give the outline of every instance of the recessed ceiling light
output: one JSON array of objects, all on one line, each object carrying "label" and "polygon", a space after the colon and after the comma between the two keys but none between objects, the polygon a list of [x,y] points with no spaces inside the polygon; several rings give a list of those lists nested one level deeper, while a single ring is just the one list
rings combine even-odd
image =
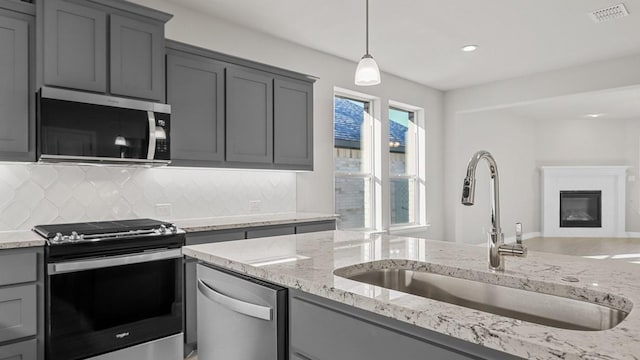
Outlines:
[{"label": "recessed ceiling light", "polygon": [[600,117],[604,115],[603,113],[595,113],[591,114],[587,114],[586,117],[592,118],[596,118]]},{"label": "recessed ceiling light", "polygon": [[461,48],[461,50],[464,52],[472,52],[477,50],[479,46],[477,45],[466,45]]}]

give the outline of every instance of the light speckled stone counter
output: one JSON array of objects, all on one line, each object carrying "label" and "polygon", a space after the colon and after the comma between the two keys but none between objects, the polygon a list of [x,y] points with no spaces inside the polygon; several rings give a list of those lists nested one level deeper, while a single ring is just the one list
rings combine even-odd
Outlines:
[{"label": "light speckled stone counter", "polygon": [[295,213],[284,213],[234,216],[216,217],[193,219],[181,219],[172,221],[175,225],[187,232],[196,232],[255,227],[264,226],[319,221],[335,220],[338,216],[334,214],[310,213],[297,212]]},{"label": "light speckled stone counter", "polygon": [[18,248],[31,247],[44,246],[46,243],[44,239],[37,234],[31,231],[10,231],[8,232],[0,232],[0,249],[7,249]]},{"label": "light speckled stone counter", "polygon": [[[632,310],[624,321],[613,329],[602,331],[579,331],[554,328],[487,313],[357,282],[334,275],[334,269],[365,263],[371,268],[397,267],[424,270],[523,289],[590,301],[629,311],[636,304],[640,304],[640,265],[603,260],[593,260],[554,254],[530,252],[528,258],[507,258],[505,274],[490,273],[487,268],[487,250],[476,246],[402,237],[339,231],[323,232],[190,246],[182,248],[185,255],[285,286],[297,289],[464,340],[528,359],[640,359],[640,310]],[[560,280],[568,276],[579,278],[579,283],[568,283]]]}]

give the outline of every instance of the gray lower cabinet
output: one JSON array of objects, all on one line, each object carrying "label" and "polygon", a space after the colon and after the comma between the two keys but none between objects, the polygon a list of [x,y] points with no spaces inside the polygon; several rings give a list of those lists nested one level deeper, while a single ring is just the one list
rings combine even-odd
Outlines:
[{"label": "gray lower cabinet", "polygon": [[34,17],[31,15],[3,9],[7,1],[0,1],[0,54],[0,160],[17,161],[35,161],[35,118],[34,114],[32,72],[33,51],[34,45],[33,37],[34,25]]},{"label": "gray lower cabinet", "polygon": [[27,248],[25,249],[14,249],[0,250],[0,360],[44,360],[44,261],[42,248]]},{"label": "gray lower cabinet", "polygon": [[34,335],[37,333],[37,321],[36,317],[37,311],[37,295],[36,284],[31,285],[27,285],[11,287],[0,289],[0,342],[10,341]]},{"label": "gray lower cabinet", "polygon": [[353,360],[379,360],[398,359],[400,353],[402,359],[464,360],[477,359],[517,359],[510,355],[404,323],[316,296],[289,289],[289,335],[290,353],[293,359],[316,360],[348,359]]},{"label": "gray lower cabinet", "polygon": [[231,66],[227,69],[226,80],[226,160],[230,162],[271,164],[273,160],[273,77],[265,73]]},{"label": "gray lower cabinet", "polygon": [[247,230],[246,234],[246,238],[249,239],[265,237],[274,236],[290,235],[296,233],[294,225],[281,225],[279,226],[274,226],[256,229],[254,230]]},{"label": "gray lower cabinet", "polygon": [[80,89],[104,93],[107,92],[107,13],[101,10],[64,0],[45,0],[44,8],[44,83],[49,85]]},{"label": "gray lower cabinet", "polygon": [[48,85],[157,101],[164,101],[165,96],[164,31],[164,23],[170,19],[171,15],[124,1],[114,0],[46,0],[38,3],[39,18],[42,18],[42,29],[39,35],[43,50],[42,66],[43,70],[43,84]]},{"label": "gray lower cabinet", "polygon": [[172,164],[177,165],[206,165],[214,163],[219,163],[225,161],[224,86],[224,76],[225,64],[221,62],[201,56],[188,54],[169,49],[167,56],[167,101],[172,107],[172,123],[171,144]]},{"label": "gray lower cabinet", "polygon": [[336,222],[333,220],[329,221],[322,221],[307,223],[298,224],[295,230],[296,234],[300,234],[325,231],[336,230]]},{"label": "gray lower cabinet", "polygon": [[290,166],[299,169],[313,170],[313,85],[309,83],[281,78],[276,78],[274,82],[274,164],[284,167]]},{"label": "gray lower cabinet", "polygon": [[0,360],[37,360],[37,341],[34,339],[26,341],[3,346],[0,346]]}]

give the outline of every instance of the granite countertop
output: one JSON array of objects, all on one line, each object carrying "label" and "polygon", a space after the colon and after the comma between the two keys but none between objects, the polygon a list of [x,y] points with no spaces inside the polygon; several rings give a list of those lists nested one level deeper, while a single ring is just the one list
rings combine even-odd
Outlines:
[{"label": "granite countertop", "polygon": [[230,229],[263,226],[319,221],[332,220],[337,219],[338,215],[332,214],[315,213],[294,212],[290,213],[261,214],[215,217],[192,219],[178,219],[171,222],[187,232],[193,232],[210,231]]},{"label": "granite countertop", "polygon": [[[284,286],[300,290],[507,353],[529,359],[640,359],[640,311],[631,310],[635,304],[640,304],[639,265],[607,260],[598,260],[530,251],[527,258],[506,258],[506,271],[502,274],[491,273],[487,268],[487,250],[476,246],[403,237],[340,231],[323,232],[188,246],[183,248],[183,253],[208,263],[224,267]],[[601,331],[576,331],[545,326],[500,316],[353,281],[334,275],[334,270],[367,262],[361,269],[396,267],[429,271],[518,288],[594,302],[630,312],[626,319],[613,329]],[[561,279],[574,276],[580,282],[568,283]]]},{"label": "granite countertop", "polygon": [[27,247],[32,247],[43,246],[47,243],[43,238],[34,232],[27,230],[25,231],[14,231],[0,232],[0,249],[22,248]]}]

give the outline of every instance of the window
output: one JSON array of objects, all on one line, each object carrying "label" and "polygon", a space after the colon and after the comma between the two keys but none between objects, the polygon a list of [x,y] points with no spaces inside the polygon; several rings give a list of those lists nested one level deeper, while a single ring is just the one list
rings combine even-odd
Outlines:
[{"label": "window", "polygon": [[334,101],[334,138],[335,210],[340,216],[338,223],[338,229],[371,229],[375,227],[373,223],[373,162],[371,102],[354,98],[335,96]]},{"label": "window", "polygon": [[418,170],[419,148],[418,133],[415,118],[415,112],[393,107],[389,107],[389,164],[390,222],[391,226],[416,224],[419,200],[418,195]]}]

